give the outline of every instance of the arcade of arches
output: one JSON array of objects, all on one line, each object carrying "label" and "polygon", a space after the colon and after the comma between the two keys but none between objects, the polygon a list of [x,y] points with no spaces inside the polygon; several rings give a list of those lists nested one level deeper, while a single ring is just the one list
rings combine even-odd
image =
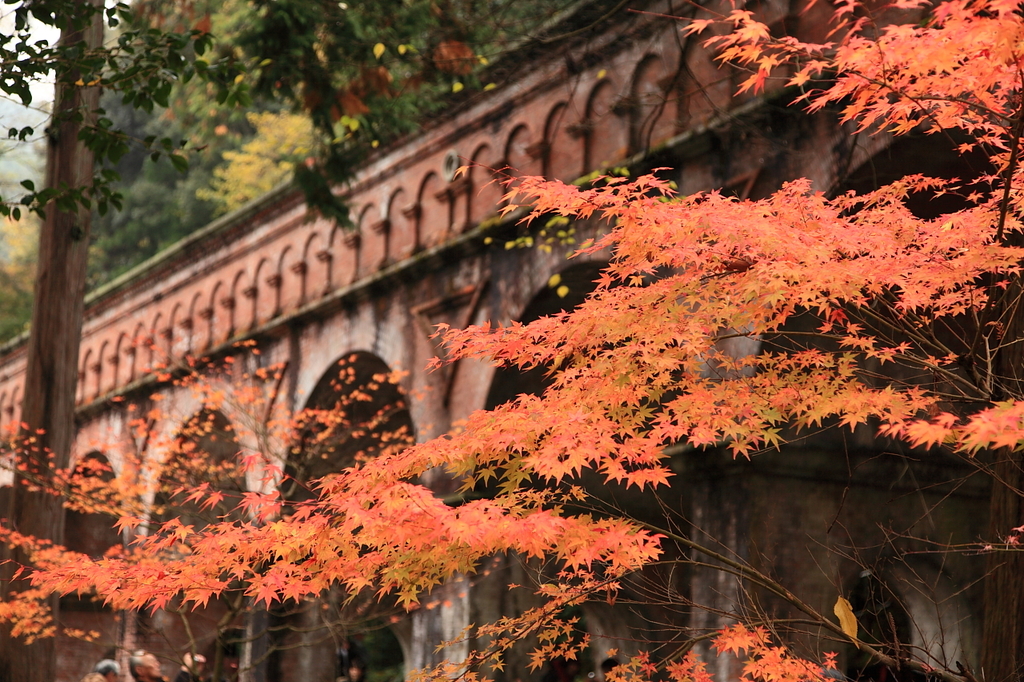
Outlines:
[{"label": "arcade of arches", "polygon": [[[308,220],[302,198],[293,188],[281,188],[203,229],[89,297],[81,347],[76,461],[98,481],[150,470],[142,498],[153,521],[174,518],[196,524],[219,511],[189,504],[187,489],[213,477],[231,496],[266,486],[268,477],[233,469],[237,451],[257,448],[265,415],[208,403],[165,382],[159,367],[192,356],[231,358],[280,373],[271,383],[276,409],[345,414],[345,419],[311,417],[290,442],[276,442],[281,475],[271,478],[292,504],[308,498],[311,482],[387,448],[440,435],[472,412],[544,388],[543,372],[525,375],[466,360],[428,373],[427,362],[443,352],[432,335],[434,326],[532,319],[577,304],[602,265],[598,256],[565,260],[573,247],[565,236],[543,242],[544,248],[505,248],[526,230],[496,216],[504,199],[488,168],[572,181],[602,167],[627,165],[637,171],[664,166],[683,193],[719,188],[742,197],[765,195],[792,177],[807,177],[824,191],[841,188],[889,145],[883,136],[851,143],[829,111],[810,115],[785,107],[785,92],[735,99],[710,53],[658,16],[674,10],[667,1],[567,39],[519,70],[515,78],[470,101],[367,163],[346,192],[358,230],[349,233],[322,219]],[[876,457],[881,446],[860,431],[844,440],[810,439],[772,457],[740,465],[721,453],[670,452],[676,480],[659,501],[608,486],[599,499],[640,516],[666,513],[738,556],[755,561],[828,611],[838,590],[862,589],[864,608],[886,623],[887,595],[899,593],[905,609],[890,619],[914,645],[948,661],[971,656],[978,596],[964,565],[952,562],[891,565],[891,541],[880,531],[898,519],[915,519],[941,497],[948,511],[925,531],[948,542],[980,536],[984,491],[971,484],[950,488],[946,462],[922,470]],[[475,573],[437,588],[424,609],[402,615],[385,603],[326,594],[319,601],[254,611],[237,594],[190,615],[171,608],[144,615],[110,613],[86,601],[66,604],[64,625],[102,633],[96,642],[61,642],[60,682],[75,682],[102,656],[142,647],[163,653],[167,675],[191,638],[208,658],[237,663],[245,681],[326,682],[336,674],[336,654],[353,636],[377,669],[394,675],[447,658],[460,661],[475,642],[465,641],[438,652],[437,644],[455,639],[467,624],[484,622],[531,606],[529,585],[535,569],[512,556],[497,556]],[[720,571],[692,568],[637,577],[622,604],[586,604],[579,615],[593,639],[591,669],[610,647],[628,654],[652,642],[671,648],[674,627],[712,628],[743,599],[735,580]],[[0,348],[0,426],[18,424],[25,358],[23,344]],[[73,547],[93,555],[128,541],[90,514],[69,510],[67,524]],[[815,32],[823,19],[787,0],[761,3],[769,25],[783,21],[798,35]],[[160,411],[180,416],[157,426],[154,441],[141,448],[127,404],[147,413],[153,392],[161,392]],[[534,680],[518,649],[500,679]],[[600,232],[604,225],[584,222],[569,226],[577,243]],[[654,588],[675,596],[653,607],[632,607]],[[452,494],[456,483],[439,475],[428,481],[439,495]],[[451,174],[452,156],[473,164],[465,177]],[[860,575],[860,562],[876,566],[874,582]],[[870,556],[849,557],[849,548],[869,548]],[[715,662],[728,680],[734,662]],[[238,351],[239,342],[253,346],[259,355]],[[712,611],[688,609],[689,602],[707,605]],[[197,470],[194,453],[209,454]]]}]

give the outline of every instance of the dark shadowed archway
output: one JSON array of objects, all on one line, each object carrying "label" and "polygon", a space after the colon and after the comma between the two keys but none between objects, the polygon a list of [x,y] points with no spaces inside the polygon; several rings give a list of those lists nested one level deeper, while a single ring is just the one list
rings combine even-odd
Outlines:
[{"label": "dark shadowed archway", "polygon": [[108,506],[113,497],[109,484],[114,480],[115,475],[107,457],[98,451],[87,453],[76,463],[72,474],[73,487],[77,494],[72,496],[70,507],[65,510],[65,529],[66,547],[70,550],[83,553],[95,558],[102,556],[112,547],[121,545],[121,536],[114,526],[117,519],[112,511],[105,513],[99,507]]},{"label": "dark shadowed archway", "polygon": [[[204,408],[185,421],[179,429],[172,449],[164,463],[155,495],[152,516],[153,520],[163,523],[175,517],[183,524],[199,529],[220,520],[232,518],[239,514],[237,507],[246,488],[244,475],[238,460],[239,444],[234,426],[220,410]],[[222,497],[216,503],[204,505],[205,499],[189,500],[189,496],[196,492],[207,490]]]},{"label": "dark shadowed archway", "polygon": [[[318,481],[375,457],[406,447],[414,441],[414,430],[408,404],[397,377],[383,360],[369,352],[350,352],[330,365],[309,395],[304,409],[298,416],[297,440],[292,444],[280,489],[283,497],[296,506],[316,498]],[[379,600],[371,590],[355,595],[345,594],[337,587],[324,591],[318,599],[278,604],[271,612],[267,681],[272,682],[292,678],[297,670],[302,679],[333,679],[347,675],[346,667],[353,657],[368,667],[368,679],[380,682],[401,679],[404,675],[404,654],[388,623],[400,613],[394,605]]]},{"label": "dark shadowed archway", "polygon": [[[239,454],[240,446],[235,426],[222,411],[204,406],[178,426],[160,471],[151,511],[151,532],[158,532],[169,522],[176,521],[199,533],[212,524],[238,521],[245,515],[238,506],[247,488]],[[208,671],[219,670],[221,677],[229,682],[236,679],[236,661],[243,637],[241,627],[247,606],[238,585],[232,585],[224,594],[200,606],[182,608],[182,604],[176,598],[160,611],[139,613],[136,620],[136,639],[142,648],[179,659],[184,652],[193,650],[208,657]],[[177,545],[167,551],[179,552]]]},{"label": "dark shadowed archway", "polygon": [[[71,487],[65,506],[65,545],[67,549],[85,554],[96,559],[122,546],[122,537],[114,525],[117,520],[117,490],[111,485],[116,476],[107,457],[101,452],[93,451],[77,459],[72,470]],[[103,657],[110,642],[116,641],[119,626],[111,617],[113,611],[94,595],[71,593],[60,597],[60,614],[63,627],[84,632],[92,631],[100,633],[100,637],[91,642],[79,641],[71,637],[62,637],[58,646],[74,650],[78,656],[91,665]]]},{"label": "dark shadowed archway", "polygon": [[406,399],[397,377],[382,359],[368,352],[355,352],[341,357],[323,375],[308,397],[305,408],[299,416],[300,427],[298,441],[291,447],[282,490],[286,499],[296,501],[311,497],[310,483],[385,452],[411,444],[414,439],[414,430]]},{"label": "dark shadowed archway", "polygon": [[[579,619],[578,626],[593,642],[581,663],[583,671],[597,670],[611,649],[617,649],[621,660],[627,659],[639,650],[673,641],[680,617],[655,605],[641,613],[627,604],[649,601],[649,590],[681,592],[675,586],[683,583],[684,570],[661,570],[656,567],[640,572],[621,584],[621,603],[606,602],[603,598],[582,602],[571,615]],[[585,470],[570,482],[588,495],[579,509],[568,509],[570,513],[617,516],[642,520],[661,520],[664,507],[681,508],[680,489],[666,487],[654,492],[609,482],[597,472]],[[508,595],[507,584],[526,585],[545,582],[545,572],[552,568],[534,564],[512,554],[493,558],[487,576],[477,577],[470,622],[482,622],[489,608],[505,614],[537,606],[523,590],[514,591],[515,597]],[[597,288],[597,281],[607,261],[573,263],[534,295],[518,319],[525,324],[546,316],[574,310]],[[486,409],[492,409],[522,395],[541,395],[551,384],[550,367],[540,367],[525,371],[515,367],[500,367],[495,371],[486,401]],[[495,679],[510,682],[529,675],[530,652],[535,644],[525,638],[508,653],[506,670],[495,673]],[[494,488],[479,485],[473,492],[486,497],[494,492]],[[553,483],[535,478],[531,484],[544,488]],[[643,642],[644,635],[657,644]]]},{"label": "dark shadowed archway", "polygon": [[[596,281],[601,271],[607,264],[603,262],[579,262],[568,267],[533,297],[520,316],[519,321],[525,324],[545,316],[564,311],[568,312],[579,306],[596,287]],[[550,382],[546,368],[540,367],[525,371],[512,367],[500,367],[495,371],[484,408],[490,409],[509,401],[521,394],[540,395]]]}]

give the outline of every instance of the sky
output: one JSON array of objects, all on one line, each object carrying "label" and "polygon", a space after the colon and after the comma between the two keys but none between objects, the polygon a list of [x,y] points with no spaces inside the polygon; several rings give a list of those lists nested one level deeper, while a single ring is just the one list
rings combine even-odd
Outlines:
[{"label": "sky", "polygon": [[[53,98],[53,80],[36,82],[32,87],[33,101],[29,107],[22,106],[20,99],[0,93],[0,195],[6,198],[19,193],[21,180],[30,179],[38,183],[42,176],[45,152],[45,146],[42,139],[48,120]],[[14,31],[14,12],[17,5],[2,5],[0,11],[0,34],[9,35]],[[7,139],[6,132],[10,127],[32,126],[36,132],[35,138],[27,142]],[[59,31],[54,28],[37,24],[32,27],[32,35],[34,40],[46,40],[52,44],[59,38]]]}]

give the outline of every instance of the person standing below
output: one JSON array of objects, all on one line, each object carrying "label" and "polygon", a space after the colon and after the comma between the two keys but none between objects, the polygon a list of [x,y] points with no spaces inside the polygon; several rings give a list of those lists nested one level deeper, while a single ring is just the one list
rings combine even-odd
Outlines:
[{"label": "person standing below", "polygon": [[163,675],[162,677],[160,664],[156,656],[143,650],[138,650],[129,658],[129,671],[132,677],[135,682],[167,682]]},{"label": "person standing below", "polygon": [[202,654],[197,654],[193,657],[192,653],[186,653],[183,658],[183,664],[173,682],[201,682],[204,669],[206,663],[206,659]]},{"label": "person standing below", "polygon": [[93,672],[99,674],[104,678],[104,682],[118,682],[120,674],[120,666],[114,659],[103,659],[94,668]]},{"label": "person standing below", "polygon": [[354,657],[350,660],[347,675],[348,682],[365,682],[367,665],[360,658]]},{"label": "person standing below", "polygon": [[346,637],[341,642],[336,650],[336,663],[335,676],[336,680],[348,680],[350,670],[353,661],[358,661],[361,663],[363,672],[366,670],[365,657],[360,647],[350,639]]}]

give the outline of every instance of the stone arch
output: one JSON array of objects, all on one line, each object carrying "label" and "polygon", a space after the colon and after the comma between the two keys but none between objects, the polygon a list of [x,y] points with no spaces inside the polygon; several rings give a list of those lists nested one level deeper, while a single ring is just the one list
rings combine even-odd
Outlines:
[{"label": "stone arch", "polygon": [[[559,273],[560,280],[557,286],[544,285],[524,307],[517,320],[525,324],[544,316],[574,309],[596,288],[596,281],[606,263],[602,261],[583,261],[568,266]],[[484,408],[491,409],[512,399],[521,394],[539,395],[551,382],[547,367],[539,367],[526,371],[511,367],[500,367],[495,370]],[[568,290],[559,290],[564,285]]]},{"label": "stone arch", "polygon": [[[897,557],[878,558],[870,568],[865,568],[845,584],[843,594],[847,596],[858,623],[858,639],[889,655],[896,651],[912,648],[923,653],[939,668],[955,668],[956,661],[970,662],[978,634],[977,609],[970,604],[971,588],[967,588],[947,571],[947,567],[930,557],[907,554]],[[846,675],[860,675],[849,679],[892,679],[894,671],[874,661],[851,646],[846,646]],[[926,676],[903,671],[906,679],[916,682],[926,682]]]},{"label": "stone arch", "polygon": [[[445,195],[449,205],[450,224],[449,229],[452,235],[467,232],[473,225],[470,208],[471,200],[472,184],[470,178],[464,173],[453,173],[452,177],[448,180]],[[467,160],[462,155],[456,155],[458,167],[464,166]],[[447,154],[445,164],[450,157]]]},{"label": "stone arch", "polygon": [[148,352],[148,361],[146,367],[146,372],[151,372],[159,366],[163,366],[166,362],[168,358],[163,357],[159,341],[163,319],[163,315],[162,311],[158,311],[154,317],[150,327],[146,343],[149,347]]},{"label": "stone arch", "polygon": [[[852,190],[858,194],[869,192],[918,171],[926,165],[930,176],[940,178],[959,178],[961,182],[972,183],[987,175],[998,172],[985,153],[975,150],[965,154],[957,150],[960,139],[937,138],[931,135],[908,135],[883,142],[879,139],[874,146],[852,156],[850,165],[840,177],[827,177],[826,181],[830,183],[829,192],[837,195]],[[906,200],[907,207],[916,218],[930,219],[965,209],[970,205],[962,193],[947,192],[919,191],[911,194]],[[759,179],[751,194],[752,198],[760,198],[776,188]]]},{"label": "stone arch", "polygon": [[510,132],[505,145],[504,159],[510,173],[516,176],[527,176],[542,175],[544,171],[543,159],[544,155],[544,145],[542,141],[538,144],[530,130],[526,124],[520,124]]},{"label": "stone arch", "polygon": [[635,153],[652,147],[671,138],[675,133],[677,99],[669,82],[670,75],[662,58],[658,55],[648,54],[638,64],[634,72],[629,100],[630,126],[630,152]]},{"label": "stone arch", "polygon": [[588,172],[605,168],[624,158],[628,148],[628,130],[620,115],[618,91],[614,83],[607,77],[597,82],[592,90],[587,102],[585,130],[586,134],[586,143],[585,166]]},{"label": "stone arch", "polygon": [[562,102],[552,107],[545,124],[544,143],[544,175],[549,178],[570,182],[583,175],[583,143],[578,134],[578,121],[571,120],[573,113],[570,103]]},{"label": "stone arch", "polygon": [[688,129],[697,112],[701,97],[701,84],[696,82],[689,67],[689,60],[692,50],[688,43],[678,58],[687,68],[681,69],[675,86],[676,106],[676,117],[675,126],[677,131],[681,132]]},{"label": "stone arch", "polygon": [[381,358],[370,352],[358,351],[342,355],[324,373],[308,396],[302,416],[299,440],[293,445],[286,470],[289,476],[282,482],[282,491],[286,498],[294,500],[307,498],[312,494],[305,484],[353,465],[365,458],[411,443],[414,438],[414,430],[405,395],[393,372]]},{"label": "stone arch", "polygon": [[357,231],[360,236],[360,248],[357,266],[357,278],[360,279],[376,271],[383,263],[386,256],[387,242],[387,232],[386,228],[375,203],[369,202],[362,207],[358,214]]},{"label": "stone arch", "polygon": [[303,304],[326,293],[330,288],[330,254],[320,232],[313,229],[304,242],[301,261],[304,265],[301,281],[301,295]]},{"label": "stone arch", "polygon": [[12,434],[7,432],[15,426],[13,415],[14,410],[13,405],[16,392],[16,386],[9,391],[3,391],[0,395],[0,437],[11,435]]},{"label": "stone arch", "polygon": [[[361,457],[370,457],[411,442],[413,429],[404,395],[386,363],[371,352],[352,352],[344,355],[330,365],[309,394],[301,418],[306,419],[297,441],[292,445],[280,489],[284,498],[293,503],[312,498],[316,491],[308,483],[356,464]],[[303,664],[287,645],[293,643],[306,649],[307,674],[318,679],[333,679],[340,671],[335,669],[337,641],[320,635],[332,620],[344,622],[354,605],[362,615],[378,601],[371,594],[349,606],[338,591],[331,589],[299,609],[271,614],[271,619],[286,635],[286,646],[270,658],[270,669],[283,670]],[[391,664],[408,659],[400,637],[395,642],[399,651],[392,650]],[[364,661],[373,663],[371,649],[356,652]],[[376,649],[383,643],[378,640],[371,645]]]},{"label": "stone arch", "polygon": [[267,279],[271,289],[270,294],[274,301],[272,317],[277,317],[284,311],[296,308],[301,299],[302,289],[302,273],[293,271],[293,267],[298,263],[295,258],[295,248],[290,244],[286,244],[282,249],[274,273]]},{"label": "stone arch", "polygon": [[235,319],[236,323],[235,333],[252,329],[256,324],[256,311],[260,270],[266,259],[262,259],[257,262],[255,270],[250,274],[247,267],[244,275],[238,282]]},{"label": "stone arch", "polygon": [[94,362],[86,368],[88,377],[87,381],[87,385],[92,384],[85,397],[86,401],[98,398],[103,395],[105,366],[109,351],[110,343],[108,339],[102,341]]},{"label": "stone arch", "polygon": [[107,391],[111,391],[115,390],[119,387],[128,383],[128,379],[125,375],[127,365],[129,364],[127,350],[131,343],[126,333],[122,331],[118,336],[113,353],[108,362],[111,366],[111,380],[107,387]]},{"label": "stone arch", "polygon": [[398,188],[390,196],[387,207],[386,218],[389,228],[388,259],[395,262],[403,260],[411,256],[418,250],[417,225],[416,217],[408,193],[402,188]]},{"label": "stone arch", "polygon": [[20,384],[14,386],[11,392],[10,401],[6,408],[6,414],[8,418],[8,423],[16,430],[19,428],[21,419],[22,386]]},{"label": "stone arch", "polygon": [[[85,554],[95,558],[102,556],[110,547],[121,545],[121,535],[115,528],[116,517],[110,515],[92,512],[78,511],[73,507],[65,511],[65,542],[68,549]],[[73,473],[76,479],[78,493],[86,500],[95,496],[95,491],[114,480],[115,473],[109,459],[101,451],[92,451],[79,458],[74,464]]]},{"label": "stone arch", "polygon": [[904,557],[902,565],[894,566],[890,584],[897,590],[910,621],[910,645],[927,653],[934,661],[950,669],[955,668],[955,661],[969,659],[980,637],[977,609],[972,608],[961,582],[948,572],[946,567],[928,557],[911,556]]},{"label": "stone arch", "polygon": [[[911,625],[910,616],[903,604],[898,591],[894,589],[887,579],[872,570],[862,570],[847,593],[858,625],[858,638],[886,653],[892,654],[892,647],[907,644],[911,641]],[[869,657],[862,658],[853,653],[847,660],[847,674],[853,674],[852,679],[883,679],[875,675],[886,667]]]},{"label": "stone arch", "polygon": [[309,288],[308,282],[310,263],[307,258],[306,249],[309,239],[304,232],[295,235],[293,242],[288,247],[288,253],[282,254],[281,271],[283,280],[281,295],[281,308],[284,312],[298,309],[307,301]]},{"label": "stone arch", "polygon": [[202,305],[203,291],[196,291],[192,296],[186,316],[178,324],[182,331],[182,341],[181,345],[185,353],[190,354],[200,352],[203,348],[201,329],[203,326],[201,316],[203,309]]},{"label": "stone arch", "polygon": [[84,354],[82,362],[79,369],[77,387],[76,391],[77,395],[76,403],[81,404],[85,402],[88,394],[87,380],[89,375],[88,370],[93,358],[93,352],[91,348],[87,348]]},{"label": "stone arch", "polygon": [[[92,451],[74,462],[73,477],[74,487],[79,492],[77,497],[85,506],[74,505],[64,510],[65,539],[64,543],[67,549],[84,554],[97,560],[112,549],[122,545],[122,537],[115,527],[116,515],[88,510],[88,502],[96,496],[116,477],[108,459],[102,452]],[[61,617],[70,628],[82,624],[95,624],[97,612],[110,612],[109,608],[90,596],[71,593],[60,598]]]},{"label": "stone arch", "polygon": [[[599,665],[610,648],[619,649],[620,661],[639,652],[635,633],[643,630],[652,631],[652,622],[660,621],[660,616],[649,620],[620,604],[588,603],[580,607],[580,627],[587,632],[597,646],[594,663]],[[576,262],[558,271],[559,279],[557,285],[543,284],[525,304],[515,319],[525,324],[546,316],[572,310],[581,304],[597,286],[596,281],[608,263],[603,260]],[[525,371],[512,367],[499,367],[494,371],[484,407],[490,409],[514,399],[521,394],[540,395],[553,381],[547,366]],[[615,504],[642,519],[641,510],[659,509],[655,499],[632,494],[623,486],[615,486],[592,472],[584,470],[574,482],[588,489],[597,499],[607,494],[609,504]],[[505,554],[491,558],[490,577],[477,581],[478,586],[486,579],[495,587],[521,583],[524,570],[522,563]],[[511,680],[526,673],[532,644],[527,643],[514,646],[507,656],[509,671],[505,679]],[[470,603],[470,622],[478,621],[478,612],[486,613],[491,592],[486,589],[477,589]],[[490,495],[494,489],[484,485],[475,490],[478,495]],[[623,585],[623,594],[629,594],[630,586]],[[520,608],[528,608],[531,604],[526,600]]]},{"label": "stone arch", "polygon": [[330,284],[332,288],[351,284],[356,279],[359,253],[360,235],[356,230],[347,230],[340,224],[336,223],[332,230],[329,242],[329,253],[332,254]]},{"label": "stone arch", "polygon": [[[525,304],[516,317],[517,321],[527,323],[544,316],[575,308],[594,287],[604,262],[591,261],[575,263],[561,270],[559,286],[564,285],[570,288],[561,297],[557,288],[543,284]],[[484,577],[475,579],[473,598],[469,600],[468,622],[477,621],[491,609],[504,607],[493,604],[494,595],[510,584],[524,584],[523,579],[530,571],[522,560],[513,554],[492,556],[488,561]],[[521,394],[540,395],[551,382],[547,366],[525,371],[512,367],[499,367],[494,370],[483,408],[490,409],[509,401]],[[623,646],[609,634],[623,630],[628,637],[628,628],[623,624],[615,632],[599,627],[601,623],[617,622],[615,617],[582,610],[580,626],[598,639],[606,651],[613,646]],[[511,680],[528,675],[529,654],[537,642],[530,636],[512,647],[506,656],[507,670],[501,679]],[[524,609],[539,606],[541,602],[533,595],[523,595],[521,603],[511,608]],[[492,486],[483,485],[473,492],[487,497],[496,491]],[[628,614],[618,613],[618,622],[628,621]],[[596,615],[605,615],[601,620]]]},{"label": "stone arch", "polygon": [[328,248],[337,248],[342,244],[344,236],[344,228],[338,223],[333,223],[328,240]]},{"label": "stone arch", "polygon": [[179,329],[186,313],[184,304],[180,300],[173,303],[167,326],[159,331],[161,342],[169,362],[176,358],[184,355],[187,349],[182,333]]},{"label": "stone arch", "polygon": [[229,322],[228,327],[228,337],[230,338],[243,329],[245,314],[245,302],[249,300],[244,293],[246,289],[247,270],[243,268],[236,272],[232,280],[231,287],[227,297],[219,303],[226,308]]},{"label": "stone arch", "polygon": [[470,198],[469,219],[471,224],[476,225],[491,217],[496,215],[502,200],[504,189],[501,183],[503,161],[488,143],[478,145],[471,158],[469,174],[470,182]]},{"label": "stone arch", "polygon": [[686,60],[686,74],[681,97],[685,104],[685,111],[681,112],[681,123],[685,124],[684,129],[704,122],[713,116],[730,108],[733,92],[732,79],[723,77],[723,73],[714,59],[714,53],[706,49],[693,48],[686,51],[681,58]]},{"label": "stone arch", "polygon": [[197,351],[203,352],[212,348],[216,344],[225,340],[229,334],[229,311],[218,305],[219,300],[224,298],[226,288],[222,279],[218,280],[214,285],[207,300],[206,307],[199,312],[200,320],[196,322],[197,328],[201,327],[204,331],[202,343],[197,346]]},{"label": "stone arch", "polygon": [[142,374],[148,369],[144,362],[139,360],[146,351],[147,339],[147,334],[145,326],[143,322],[139,321],[136,326],[127,351],[130,357],[128,365],[128,383],[132,383]]},{"label": "stone arch", "polygon": [[247,328],[253,329],[273,318],[276,309],[278,288],[275,284],[278,274],[275,269],[275,265],[268,256],[262,256],[258,261],[250,287],[246,290],[245,295],[251,297],[251,320]]},{"label": "stone arch", "polygon": [[[235,427],[222,411],[203,406],[176,429],[172,446],[162,465],[155,493],[151,518],[161,524],[176,516],[183,524],[200,528],[220,518],[238,514],[237,507],[246,488],[245,480],[237,459],[240,447]],[[210,508],[203,509],[199,502],[187,500],[188,494],[204,484],[224,495],[224,499]]]},{"label": "stone arch", "polygon": [[441,243],[448,237],[451,226],[450,208],[445,187],[438,173],[431,171],[426,174],[421,182],[417,196],[418,216],[418,227],[417,232],[421,246],[428,248]]}]

